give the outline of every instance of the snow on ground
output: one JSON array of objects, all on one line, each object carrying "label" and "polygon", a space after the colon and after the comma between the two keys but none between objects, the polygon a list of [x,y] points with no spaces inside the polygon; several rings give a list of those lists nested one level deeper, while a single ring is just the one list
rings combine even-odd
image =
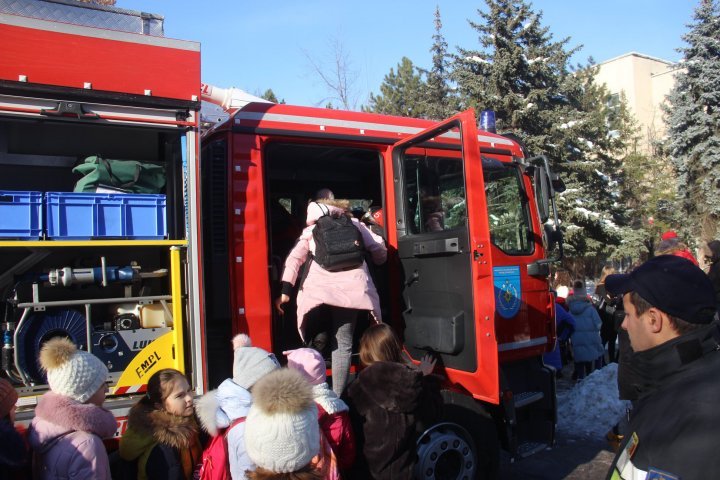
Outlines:
[{"label": "snow on ground", "polygon": [[617,384],[617,363],[612,363],[600,369],[596,370],[584,379],[579,381],[570,389],[564,392],[558,392],[557,398],[558,420],[558,430],[567,434],[589,436],[602,438],[608,431],[625,413],[630,404],[626,401],[619,400]]}]

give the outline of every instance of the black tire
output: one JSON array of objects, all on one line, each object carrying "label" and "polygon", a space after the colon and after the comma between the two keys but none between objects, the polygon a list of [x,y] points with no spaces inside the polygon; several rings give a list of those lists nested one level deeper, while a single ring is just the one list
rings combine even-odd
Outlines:
[{"label": "black tire", "polygon": [[444,402],[443,418],[447,422],[461,425],[471,436],[476,452],[476,468],[475,478],[481,480],[496,480],[499,474],[500,458],[500,442],[496,425],[494,420],[484,406],[470,396],[446,390],[442,390],[442,394]]},{"label": "black tire", "polygon": [[418,461],[415,468],[415,479],[452,480],[473,480],[476,476],[478,467],[477,462],[477,455],[474,442],[471,436],[465,429],[454,423],[447,422],[437,424],[425,431],[418,440]]}]

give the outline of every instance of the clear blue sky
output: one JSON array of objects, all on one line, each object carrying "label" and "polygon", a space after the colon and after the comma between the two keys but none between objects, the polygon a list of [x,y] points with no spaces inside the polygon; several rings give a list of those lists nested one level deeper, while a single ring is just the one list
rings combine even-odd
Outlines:
[{"label": "clear blue sky", "polygon": [[[277,1],[221,0],[117,0],[117,7],[156,13],[165,16],[165,34],[169,37],[199,41],[202,45],[202,81],[223,87],[234,86],[258,95],[271,87],[278,97],[292,104],[313,105],[321,103],[329,94],[315,73],[307,54],[317,63],[329,65],[333,55],[333,41],[341,44],[349,59],[355,80],[352,87],[360,105],[366,102],[370,92],[377,93],[384,76],[406,55],[418,66],[429,67],[431,60],[430,49],[434,31],[433,16],[436,5],[440,7],[443,23],[443,32],[452,53],[456,46],[473,49],[479,46],[475,31],[468,25],[468,19],[478,22],[477,8],[485,9],[484,0],[374,0],[354,1],[332,0]],[[533,10],[543,12],[542,24],[549,27],[555,39],[570,37],[569,46],[584,45],[574,62],[583,62],[590,56],[599,62],[633,51],[672,61],[681,59],[675,49],[683,45],[681,37],[686,31],[698,2],[691,0],[535,0]]]}]

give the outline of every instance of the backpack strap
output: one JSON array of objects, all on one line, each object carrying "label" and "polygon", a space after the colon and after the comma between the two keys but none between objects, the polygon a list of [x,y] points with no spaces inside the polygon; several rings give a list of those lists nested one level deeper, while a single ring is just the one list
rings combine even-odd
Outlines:
[{"label": "backpack strap", "polygon": [[230,463],[229,458],[230,460],[230,455],[228,441],[228,435],[231,429],[237,425],[246,421],[246,417],[239,417],[232,421],[230,425],[228,426],[223,434],[223,440],[225,448],[226,456],[226,472],[228,472],[228,478],[230,478]]},{"label": "backpack strap", "polygon": [[241,423],[245,422],[246,418],[247,417],[239,417],[232,421],[231,423],[226,429],[224,433],[224,434],[226,438],[232,428]]},{"label": "backpack strap", "polygon": [[328,206],[319,202],[315,202],[318,206],[323,214],[328,216],[330,215],[330,211]]}]

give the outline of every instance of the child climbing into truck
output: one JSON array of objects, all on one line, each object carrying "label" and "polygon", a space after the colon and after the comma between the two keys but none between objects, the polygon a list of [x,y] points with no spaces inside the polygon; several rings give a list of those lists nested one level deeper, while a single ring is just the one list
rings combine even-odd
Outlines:
[{"label": "child climbing into truck", "polygon": [[344,392],[349,373],[354,329],[360,311],[369,311],[376,321],[381,321],[380,301],[366,264],[362,258],[358,264],[330,270],[322,266],[315,258],[321,245],[323,251],[332,252],[339,245],[322,245],[317,235],[318,223],[329,217],[334,218],[347,217],[347,221],[356,228],[365,250],[370,253],[374,263],[379,265],[386,261],[387,252],[383,239],[373,233],[362,223],[348,215],[349,201],[337,200],[329,189],[322,189],[317,198],[307,206],[307,225],[286,260],[282,280],[282,293],[275,303],[278,313],[283,314],[283,305],[290,300],[290,295],[299,277],[299,271],[310,255],[313,260],[308,267],[306,276],[299,287],[297,298],[297,324],[301,338],[305,341],[305,316],[320,305],[329,305],[332,328],[331,340],[332,350],[332,388],[339,396]]}]

